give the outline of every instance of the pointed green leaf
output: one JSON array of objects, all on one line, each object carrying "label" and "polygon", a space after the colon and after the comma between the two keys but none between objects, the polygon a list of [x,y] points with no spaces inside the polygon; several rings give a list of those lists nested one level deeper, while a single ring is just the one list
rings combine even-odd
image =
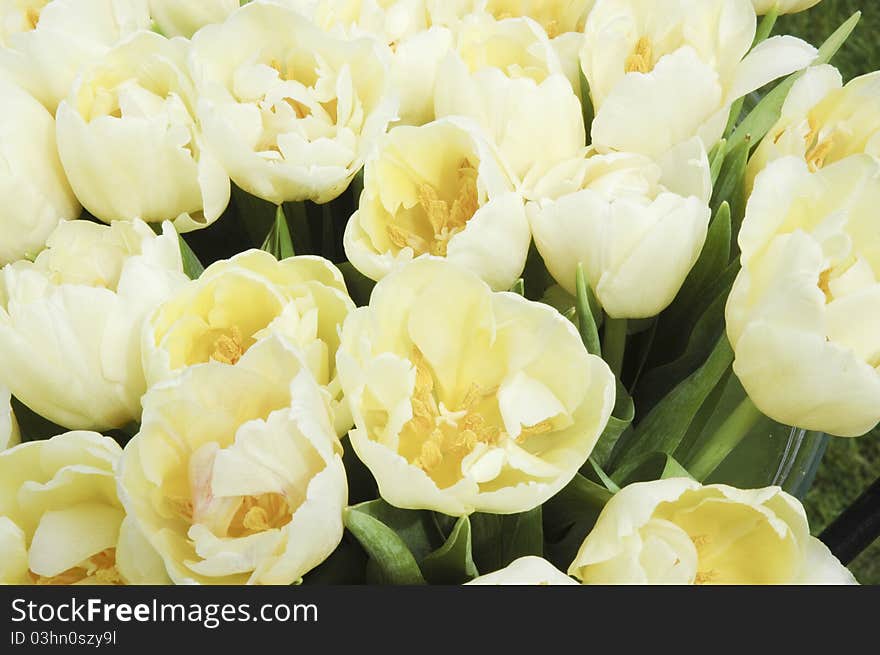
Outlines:
[{"label": "pointed green leaf", "polygon": [[620,484],[627,485],[634,483],[681,477],[692,478],[688,471],[668,453],[657,452],[646,455],[639,461],[632,472]]},{"label": "pointed green leaf", "polygon": [[722,335],[711,354],[702,366],[672,390],[638,425],[632,437],[627,443],[628,448],[623,452],[612,475],[614,481],[626,480],[644,456],[653,452],[672,453],[677,448],[698,411],[733,362],[733,353],[726,335]]},{"label": "pointed green leaf", "polygon": [[181,255],[184,272],[191,280],[198,279],[205,269],[201,262],[185,240],[182,235],[178,235]]},{"label": "pointed green leaf", "polygon": [[621,488],[607,475],[599,463],[592,457],[589,457],[588,463],[597,477],[605,487],[607,489],[612,493],[617,493]]},{"label": "pointed green leaf", "polygon": [[525,283],[523,278],[519,278],[510,289],[511,292],[521,296],[525,298]]},{"label": "pointed green leaf", "polygon": [[763,17],[761,21],[758,25],[752,47],[753,48],[767,39],[772,32],[779,15],[779,10],[777,6],[773,6]]},{"label": "pointed green leaf", "polygon": [[728,151],[717,182],[713,189],[711,206],[719,208],[724,201],[732,205],[739,201],[744,192],[744,182],[749,153],[749,142],[743,142]]},{"label": "pointed green leaf", "polygon": [[401,537],[390,527],[370,514],[355,507],[346,508],[344,515],[344,525],[358,541],[367,553],[381,575],[382,581],[388,584],[403,585],[413,585],[426,584],[413,554]]},{"label": "pointed green leaf", "polygon": [[590,87],[589,83],[584,74],[582,68],[578,66],[579,70],[580,90],[581,94],[582,110],[586,139],[585,145],[591,144],[591,128],[595,118],[595,109],[592,101]]},{"label": "pointed green leaf", "polygon": [[272,227],[263,243],[261,249],[273,255],[280,261],[294,256],[294,250],[288,225],[283,206],[279,205],[276,210],[275,220]]},{"label": "pointed green leaf", "polygon": [[443,537],[438,531],[431,512],[424,510],[411,510],[394,507],[381,498],[353,506],[353,508],[376,519],[394,531],[403,541],[409,550],[419,562],[443,543]]},{"label": "pointed green leaf", "polygon": [[576,285],[577,294],[575,306],[579,330],[583,343],[590,354],[601,356],[601,346],[597,327],[593,310],[592,291],[586,281],[583,267],[580,263],[577,270]]},{"label": "pointed green leaf", "polygon": [[618,378],[616,384],[616,393],[615,406],[610,419],[592,452],[591,457],[601,466],[605,466],[610,459],[617,442],[626,429],[630,426],[635,416],[635,404]]},{"label": "pointed green leaf", "polygon": [[476,577],[478,572],[473,560],[470,522],[467,516],[458,519],[445,543],[438,549],[427,555],[422,562],[421,568],[426,579],[432,584],[461,584]]},{"label": "pointed green leaf", "polygon": [[699,258],[686,279],[673,304],[682,310],[693,306],[696,299],[701,293],[715,282],[729,264],[732,235],[731,216],[729,203],[724,200],[709,225],[706,240]]},{"label": "pointed green leaf", "polygon": [[710,164],[710,172],[713,189],[716,184],[721,171],[722,166],[725,160],[727,153],[727,143],[726,139],[722,139],[713,147],[708,156]]}]

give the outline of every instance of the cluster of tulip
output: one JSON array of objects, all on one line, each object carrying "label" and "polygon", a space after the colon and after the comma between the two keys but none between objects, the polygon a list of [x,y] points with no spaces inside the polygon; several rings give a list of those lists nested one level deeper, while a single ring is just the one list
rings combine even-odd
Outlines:
[{"label": "cluster of tulip", "polygon": [[[819,48],[791,36],[771,36],[778,15],[810,8],[820,0],[78,0],[0,0],[0,308],[0,581],[15,584],[280,584],[326,581],[404,583],[854,583],[852,575],[811,532],[800,500],[777,484],[743,491],[717,470],[762,421],[843,437],[862,436],[880,422],[880,238],[880,77],[872,73],[847,83],[828,62],[859,21],[855,15]],[[216,258],[198,246],[209,232],[236,254]],[[240,248],[229,230],[257,237]]]}]

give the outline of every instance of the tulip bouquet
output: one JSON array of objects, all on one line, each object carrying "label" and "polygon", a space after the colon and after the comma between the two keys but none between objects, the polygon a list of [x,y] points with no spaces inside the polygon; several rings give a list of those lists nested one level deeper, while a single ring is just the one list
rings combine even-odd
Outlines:
[{"label": "tulip bouquet", "polygon": [[792,36],[772,36],[778,15],[808,9],[819,0],[253,0],[0,0],[0,353],[0,581],[13,584],[253,584],[338,583],[439,584],[854,583],[852,575],[811,532],[801,503],[827,438],[863,436],[880,422],[880,78],[871,73],[845,84],[830,60],[858,24],[856,14],[818,48]]}]

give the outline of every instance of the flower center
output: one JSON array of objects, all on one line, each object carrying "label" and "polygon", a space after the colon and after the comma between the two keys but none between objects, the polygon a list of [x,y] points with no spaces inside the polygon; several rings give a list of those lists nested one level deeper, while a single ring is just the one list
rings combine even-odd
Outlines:
[{"label": "flower center", "polygon": [[[473,384],[455,411],[449,410],[443,403],[436,400],[434,393],[434,381],[428,364],[420,350],[414,346],[411,357],[416,369],[416,383],[411,403],[413,417],[401,430],[401,439],[404,443],[417,444],[415,448],[410,447],[410,461],[428,474],[442,488],[453,485],[462,478],[461,467],[462,460],[480,444],[496,446],[510,436],[498,426],[496,421],[487,419],[486,415],[497,412],[495,397],[497,389],[483,389],[478,384]],[[529,436],[551,432],[554,428],[549,420],[530,427],[524,427],[516,440],[521,443]]]},{"label": "flower center", "polygon": [[35,585],[71,585],[88,580],[104,585],[120,585],[125,584],[116,567],[116,548],[108,548],[94,555],[80,565],[69,569],[57,575],[49,577],[39,575],[29,570],[29,575]]},{"label": "flower center", "polygon": [[416,256],[428,253],[437,256],[446,256],[449,242],[456,234],[462,232],[479,207],[477,183],[477,169],[465,158],[461,163],[457,172],[458,180],[456,197],[451,202],[441,199],[437,189],[429,184],[421,184],[417,190],[418,205],[427,221],[431,236],[427,238],[398,224],[387,224],[386,229],[389,239],[399,249],[410,247]]},{"label": "flower center", "polygon": [[805,140],[808,150],[805,158],[810,171],[814,173],[822,169],[825,165],[828,157],[833,149],[835,144],[834,133],[832,132],[820,140],[819,128],[810,122],[810,132],[805,136]]},{"label": "flower center", "polygon": [[217,336],[214,342],[213,349],[210,359],[226,364],[233,365],[237,363],[241,358],[246,350],[241,331],[237,326],[232,326],[229,330],[224,332]]},{"label": "flower center", "polygon": [[268,493],[257,496],[244,496],[226,532],[229,537],[239,538],[262,532],[267,530],[281,528],[292,520],[292,511],[285,497],[277,493]]},{"label": "flower center", "polygon": [[643,36],[639,38],[633,51],[626,60],[625,65],[625,72],[628,73],[636,72],[641,73],[650,73],[654,66],[653,61],[653,46],[651,40],[647,37]]}]

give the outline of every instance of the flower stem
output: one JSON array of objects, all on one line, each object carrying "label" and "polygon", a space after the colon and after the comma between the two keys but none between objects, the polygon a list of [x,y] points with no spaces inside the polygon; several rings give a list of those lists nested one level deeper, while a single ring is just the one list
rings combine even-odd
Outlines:
[{"label": "flower stem", "polygon": [[619,378],[622,370],[625,352],[627,333],[627,319],[614,319],[606,315],[603,338],[602,352],[605,359],[614,374]]},{"label": "flower stem", "polygon": [[688,470],[695,479],[703,481],[710,476],[727,457],[742,441],[758,421],[762,415],[750,398],[746,397],[724,422],[713,436],[700,446],[696,452],[690,459]]}]

